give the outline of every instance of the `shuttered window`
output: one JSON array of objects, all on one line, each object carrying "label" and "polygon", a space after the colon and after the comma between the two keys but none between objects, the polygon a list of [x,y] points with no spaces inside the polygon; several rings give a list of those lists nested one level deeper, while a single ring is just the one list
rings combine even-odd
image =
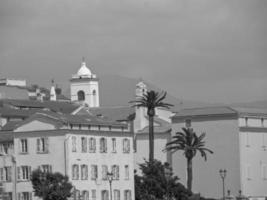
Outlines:
[{"label": "shuttered window", "polygon": [[37,138],[37,153],[48,153],[48,138]]}]

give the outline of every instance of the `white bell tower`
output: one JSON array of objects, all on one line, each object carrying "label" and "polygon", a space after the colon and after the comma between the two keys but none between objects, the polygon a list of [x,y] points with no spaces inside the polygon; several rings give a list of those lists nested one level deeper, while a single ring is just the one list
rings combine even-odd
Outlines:
[{"label": "white bell tower", "polygon": [[99,80],[96,76],[96,75],[91,73],[91,69],[87,68],[85,60],[83,58],[80,69],[78,71],[70,80],[70,85],[71,101],[74,102],[78,102],[86,106],[91,107],[99,107]]}]

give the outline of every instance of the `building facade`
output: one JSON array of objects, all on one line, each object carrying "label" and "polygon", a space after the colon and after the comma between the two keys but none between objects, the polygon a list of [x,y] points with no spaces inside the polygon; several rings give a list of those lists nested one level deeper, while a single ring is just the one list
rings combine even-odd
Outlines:
[{"label": "building facade", "polygon": [[[172,119],[172,135],[181,130],[182,127],[191,127],[198,135],[204,132],[206,133],[205,139],[207,148],[211,149],[215,154],[208,154],[207,162],[198,154],[193,161],[193,192],[200,192],[203,196],[208,197],[218,198],[223,196],[222,191],[222,180],[219,174],[219,169],[227,169],[225,181],[225,191],[230,190],[233,195],[238,196],[239,190],[241,190],[243,195],[254,198],[267,196],[267,182],[266,178],[267,174],[266,166],[267,160],[266,142],[267,132],[267,111],[254,109],[249,109],[225,107],[202,107],[204,108],[186,109],[182,110],[175,115]],[[181,180],[184,185],[186,182],[186,161],[181,152],[175,152],[172,157],[173,163],[173,168],[175,173]]]},{"label": "building facade", "polygon": [[[0,177],[3,184],[5,193],[10,199],[25,200],[37,199],[33,194],[30,178],[31,170],[38,169],[46,171],[59,172],[68,176],[75,188],[75,199],[92,200],[108,200],[112,197],[117,200],[134,200],[134,175],[133,136],[130,128],[125,124],[114,122],[108,122],[93,118],[85,118],[80,116],[62,115],[51,113],[37,113],[23,121],[11,131],[1,131],[1,138],[0,147],[1,152]],[[111,195],[110,186],[107,177],[107,172],[113,173]]]}]

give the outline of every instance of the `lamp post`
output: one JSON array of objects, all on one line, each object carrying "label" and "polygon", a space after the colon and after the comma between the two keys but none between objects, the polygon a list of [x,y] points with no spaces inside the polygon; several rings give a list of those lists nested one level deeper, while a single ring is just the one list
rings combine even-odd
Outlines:
[{"label": "lamp post", "polygon": [[110,200],[112,200],[112,185],[113,177],[113,173],[111,172],[107,172],[107,175],[110,186]]},{"label": "lamp post", "polygon": [[220,169],[219,172],[221,179],[222,177],[223,189],[223,200],[225,200],[225,181],[227,170],[225,169]]}]

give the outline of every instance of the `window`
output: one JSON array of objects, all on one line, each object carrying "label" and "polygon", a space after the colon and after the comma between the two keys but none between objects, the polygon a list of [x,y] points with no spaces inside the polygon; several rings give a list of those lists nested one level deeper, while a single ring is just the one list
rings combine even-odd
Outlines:
[{"label": "window", "polygon": [[92,193],[92,200],[96,200],[96,190],[94,188],[91,193]]},{"label": "window", "polygon": [[130,151],[130,140],[128,139],[123,139],[123,153],[129,153]]},{"label": "window", "polygon": [[245,126],[248,126],[248,119],[249,118],[245,117]]},{"label": "window", "polygon": [[265,149],[267,146],[267,134],[266,133],[262,133],[262,147]]},{"label": "window", "polygon": [[190,128],[191,126],[191,120],[190,119],[186,119],[185,122],[185,126],[186,128]]},{"label": "window", "polygon": [[117,165],[113,165],[112,168],[113,179],[115,180],[119,180],[119,166]]},{"label": "window", "polygon": [[84,190],[83,192],[82,190],[82,196],[81,200],[89,200],[89,192]]},{"label": "window", "polygon": [[246,134],[245,132],[245,145],[246,147],[250,147],[250,139],[248,131]]},{"label": "window", "polygon": [[87,180],[88,178],[88,166],[86,165],[81,165],[81,179],[83,180]]},{"label": "window", "polygon": [[262,178],[263,180],[267,180],[267,165],[265,164],[263,164],[262,167]]},{"label": "window", "polygon": [[124,193],[124,200],[131,200],[131,191],[129,190],[125,190]]},{"label": "window", "polygon": [[129,180],[129,165],[125,165],[125,179],[128,180]]},{"label": "window", "polygon": [[102,178],[103,180],[107,180],[107,176],[108,168],[106,165],[102,165]]},{"label": "window", "polygon": [[76,163],[75,165],[72,165],[72,179],[74,180],[78,180],[79,178],[79,167]]},{"label": "window", "polygon": [[28,148],[27,139],[21,139],[20,142],[20,153],[28,153]]},{"label": "window", "polygon": [[75,192],[74,200],[75,199],[76,200],[80,200],[80,191],[76,189]]},{"label": "window", "polygon": [[90,138],[89,141],[89,152],[94,153],[96,150],[96,139],[94,138]]},{"label": "window", "polygon": [[42,172],[47,173],[52,173],[52,166],[50,165],[41,165],[38,167]]},{"label": "window", "polygon": [[250,165],[246,165],[246,169],[245,174],[246,172],[246,178],[247,180],[251,180],[251,166]]},{"label": "window", "polygon": [[5,143],[0,143],[0,154],[5,155],[12,153],[13,149],[13,143],[9,142],[3,142]]},{"label": "window", "polygon": [[77,151],[76,144],[76,137],[74,136],[72,136],[72,152],[76,152]]},{"label": "window", "polygon": [[112,152],[115,153],[116,151],[116,138],[112,138]]},{"label": "window", "polygon": [[81,140],[82,148],[82,152],[85,153],[87,152],[87,138],[86,137],[82,137]]},{"label": "window", "polygon": [[107,151],[107,142],[106,138],[101,138],[100,141],[100,152],[102,153],[106,153]]},{"label": "window", "polygon": [[102,190],[101,195],[101,200],[109,200],[109,195],[108,190]]},{"label": "window", "polygon": [[18,194],[18,200],[31,200],[32,199],[32,195],[31,192],[21,192],[19,193]]},{"label": "window", "polygon": [[78,97],[78,101],[84,101],[85,99],[85,95],[84,91],[80,91],[82,90],[78,91],[77,95]]},{"label": "window", "polygon": [[97,165],[91,165],[91,180],[96,180],[98,177],[98,172]]},{"label": "window", "polygon": [[30,180],[31,171],[31,167],[29,166],[21,166],[17,168],[17,172],[18,180],[25,181]]},{"label": "window", "polygon": [[48,153],[48,138],[37,138],[37,153]]},{"label": "window", "polygon": [[12,178],[11,179],[12,175],[12,167],[8,167],[10,166],[6,167],[0,168],[0,181],[7,182],[11,182]]},{"label": "window", "polygon": [[118,190],[114,190],[114,200],[120,200],[120,191]]}]

